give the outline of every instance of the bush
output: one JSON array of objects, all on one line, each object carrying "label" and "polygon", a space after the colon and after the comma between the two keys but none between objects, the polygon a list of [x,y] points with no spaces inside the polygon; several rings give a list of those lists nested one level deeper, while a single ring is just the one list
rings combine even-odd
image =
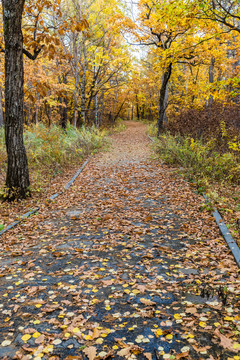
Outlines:
[{"label": "bush", "polygon": [[156,123],[152,123],[148,125],[147,129],[147,133],[148,133],[150,137],[156,137],[157,135],[157,125]]},{"label": "bush", "polygon": [[[81,129],[76,129],[69,125],[65,131],[54,125],[49,128],[42,124],[34,125],[28,128],[24,132],[24,139],[28,157],[29,165],[31,169],[38,169],[40,168],[48,170],[49,173],[53,173],[59,170],[63,166],[73,161],[83,157],[102,146],[105,133],[93,127],[91,128],[82,127]],[[0,166],[2,170],[6,161],[6,154],[4,142],[4,133],[3,129],[0,129]]]},{"label": "bush", "polygon": [[83,127],[80,129],[76,129],[69,124],[65,132],[60,128],[56,126],[53,126],[49,128],[42,124],[35,126],[33,126],[25,131],[24,136],[29,162],[32,165],[40,166],[39,164],[47,166],[54,164],[55,168],[77,158],[82,157],[101,147],[103,143],[104,132],[94,127],[90,128]]},{"label": "bush", "polygon": [[184,137],[180,135],[175,136],[168,133],[159,138],[155,143],[156,151],[167,164],[175,165],[179,165],[188,170],[188,174],[191,179],[199,180],[205,178],[216,181],[226,180],[240,185],[240,160],[238,156],[233,153],[227,152],[222,154],[214,150],[215,145],[213,141],[211,141],[204,143],[200,140],[195,140],[189,137]]},{"label": "bush", "polygon": [[212,104],[211,108],[204,106],[197,108],[191,108],[183,111],[179,114],[172,114],[171,119],[165,128],[173,135],[189,136],[195,139],[203,139],[204,141],[210,141],[214,136],[215,142],[215,149],[221,152],[232,151],[234,152],[235,147],[229,148],[229,144],[234,138],[236,143],[240,142],[240,106],[237,104],[227,105],[223,103],[218,103],[216,102]]}]

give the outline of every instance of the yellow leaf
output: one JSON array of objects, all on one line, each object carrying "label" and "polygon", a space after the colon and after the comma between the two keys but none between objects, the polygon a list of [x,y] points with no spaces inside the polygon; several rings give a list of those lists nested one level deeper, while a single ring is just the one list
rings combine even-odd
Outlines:
[{"label": "yellow leaf", "polygon": [[231,321],[235,320],[233,319],[235,318],[227,316],[223,318],[225,319],[223,320]]},{"label": "yellow leaf", "polygon": [[85,340],[92,340],[92,336],[90,335],[86,335],[85,338]]},{"label": "yellow leaf", "polygon": [[77,327],[73,329],[73,333],[79,333],[80,331],[81,330]]},{"label": "yellow leaf", "polygon": [[157,338],[163,334],[163,333],[162,329],[157,329],[155,333],[155,334]]},{"label": "yellow leaf", "polygon": [[180,314],[176,313],[175,315],[174,313],[174,317],[177,321],[178,320],[182,319],[182,316]]},{"label": "yellow leaf", "polygon": [[25,342],[27,342],[31,337],[31,335],[30,334],[26,334],[22,336],[22,340]]},{"label": "yellow leaf", "polygon": [[102,344],[104,340],[103,338],[99,338],[96,340],[96,344]]},{"label": "yellow leaf", "polygon": [[53,345],[48,345],[43,349],[43,353],[49,354],[48,353],[53,351]]},{"label": "yellow leaf", "polygon": [[140,291],[136,289],[135,289],[131,292],[136,295],[140,293]]},{"label": "yellow leaf", "polygon": [[34,338],[38,338],[41,334],[39,332],[35,332],[32,336]]},{"label": "yellow leaf", "polygon": [[201,321],[200,323],[199,321],[199,326],[203,327],[204,329],[207,325],[205,322]]}]

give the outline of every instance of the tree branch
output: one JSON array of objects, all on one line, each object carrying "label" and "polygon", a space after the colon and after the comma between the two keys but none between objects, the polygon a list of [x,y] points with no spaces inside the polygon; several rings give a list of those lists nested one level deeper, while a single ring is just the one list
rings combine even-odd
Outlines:
[{"label": "tree branch", "polygon": [[41,47],[37,48],[34,49],[34,54],[32,54],[27,50],[23,48],[23,54],[25,54],[29,59],[34,60],[36,59],[44,46],[43,44]]}]

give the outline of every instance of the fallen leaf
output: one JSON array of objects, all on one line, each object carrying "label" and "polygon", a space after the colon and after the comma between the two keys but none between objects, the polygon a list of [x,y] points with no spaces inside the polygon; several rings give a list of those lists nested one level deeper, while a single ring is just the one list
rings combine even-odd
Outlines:
[{"label": "fallen leaf", "polygon": [[87,355],[89,360],[94,360],[96,358],[97,352],[96,348],[93,346],[89,346],[91,347],[85,347],[87,348],[83,349],[84,354]]},{"label": "fallen leaf", "polygon": [[150,306],[156,305],[156,302],[154,302],[148,299],[142,298],[141,297],[140,302],[145,305]]},{"label": "fallen leaf", "polygon": [[152,354],[150,353],[143,353],[143,354],[148,360],[152,360]]},{"label": "fallen leaf", "polygon": [[188,357],[189,353],[190,352],[186,352],[182,353],[176,355],[176,360],[177,360]]}]

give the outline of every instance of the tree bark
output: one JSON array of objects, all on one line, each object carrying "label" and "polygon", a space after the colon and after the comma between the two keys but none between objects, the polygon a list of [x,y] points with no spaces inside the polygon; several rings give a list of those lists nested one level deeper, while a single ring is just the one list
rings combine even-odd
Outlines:
[{"label": "tree bark", "polygon": [[168,83],[171,76],[172,70],[172,63],[170,63],[165,70],[163,75],[161,89],[160,88],[159,107],[159,113],[157,125],[158,129],[158,136],[159,136],[163,128],[164,119],[165,115],[166,107],[167,107],[166,100],[167,91],[168,87]]},{"label": "tree bark", "polygon": [[30,186],[27,157],[23,139],[23,121],[24,117],[23,108],[24,93],[23,88],[24,77],[23,60],[23,38],[21,26],[22,20],[22,16],[25,0],[2,0],[3,8],[4,33],[5,47],[5,133],[6,145],[8,157],[8,164],[6,181],[7,193],[7,200],[11,201],[15,199],[26,198],[29,194],[29,186]]},{"label": "tree bark", "polygon": [[3,113],[2,100],[2,92],[0,88],[0,129],[4,124],[4,117]]},{"label": "tree bark", "polygon": [[[65,96],[59,98],[59,101],[61,105],[60,108],[60,124],[63,130],[66,130],[67,126],[67,119],[68,121],[67,114],[67,109],[68,103],[67,94],[65,94]],[[67,74],[64,74],[64,72],[61,78],[59,75],[59,83],[67,84]]]},{"label": "tree bark", "polygon": [[136,105],[137,119],[139,122],[140,118],[140,112],[138,99],[138,95],[136,93]]},{"label": "tree bark", "polygon": [[[214,70],[215,62],[215,58],[212,57],[211,59],[211,63],[209,67],[209,84],[212,84],[214,81]],[[210,95],[208,100],[208,104],[209,108],[211,108],[213,103],[213,97],[214,96]]]},{"label": "tree bark", "polygon": [[84,55],[83,68],[82,80],[81,87],[81,117],[82,123],[86,124],[86,79],[88,63],[87,60],[87,53],[85,41],[86,41],[84,31],[82,35],[83,54]]}]

